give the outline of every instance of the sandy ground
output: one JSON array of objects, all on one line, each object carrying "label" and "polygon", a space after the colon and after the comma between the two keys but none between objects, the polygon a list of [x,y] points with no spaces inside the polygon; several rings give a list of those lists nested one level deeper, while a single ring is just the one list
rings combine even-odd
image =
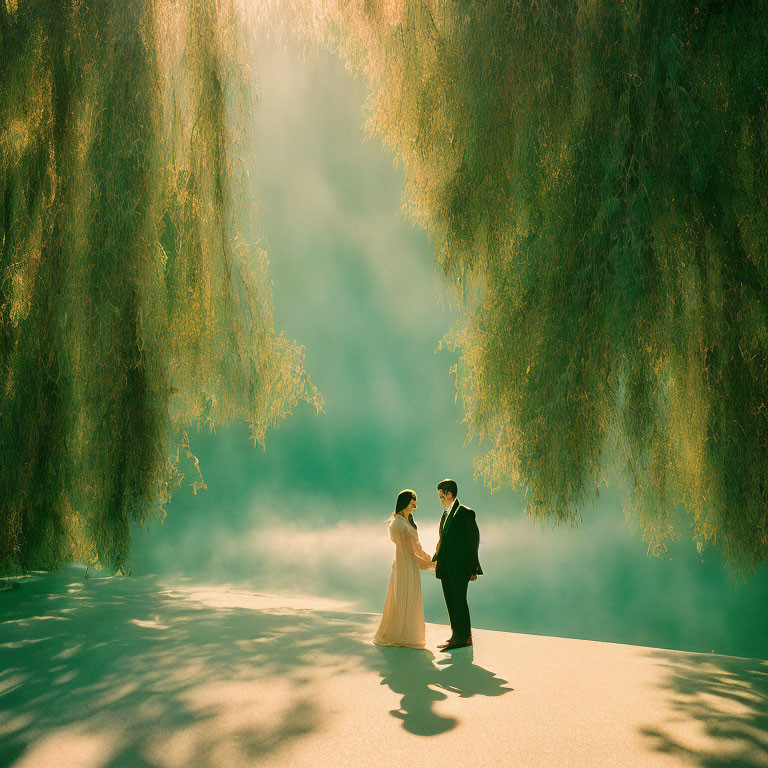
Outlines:
[{"label": "sandy ground", "polygon": [[448,635],[446,626],[427,625],[427,651],[376,647],[370,641],[380,616],[355,612],[342,603],[305,598],[271,597],[238,590],[181,583],[169,587],[152,578],[86,579],[80,567],[25,579],[19,588],[0,593],[0,766],[19,768],[97,768],[129,766],[166,768],[332,766],[573,766],[595,768],[602,766],[695,766],[722,767],[768,766],[768,661],[482,630],[474,630],[475,647],[444,654],[435,648]]}]

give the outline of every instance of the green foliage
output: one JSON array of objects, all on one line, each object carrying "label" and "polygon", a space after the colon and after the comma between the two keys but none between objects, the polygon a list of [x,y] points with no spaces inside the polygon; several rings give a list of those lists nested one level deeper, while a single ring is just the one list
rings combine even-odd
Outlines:
[{"label": "green foliage", "polygon": [[241,11],[265,22],[271,12],[290,13],[294,27],[333,46],[371,85],[369,126],[405,165],[408,212],[434,239],[437,262],[454,287],[464,313],[450,340],[462,354],[456,377],[470,435],[490,444],[476,469],[489,485],[524,484],[533,516],[569,521],[600,487],[608,457],[618,454],[632,482],[627,514],[635,512],[654,553],[675,535],[673,512],[685,507],[698,545],[717,544],[737,571],[745,574],[768,555],[767,278],[768,266],[767,61],[766,3],[467,0],[291,0],[234,7],[235,0],[138,0],[90,5],[72,0],[0,0],[0,398],[0,492],[4,534],[0,559],[30,567],[85,550],[114,567],[126,561],[129,522],[146,519],[169,494],[180,472],[169,441],[189,452],[184,426],[246,418],[257,441],[301,399],[315,395],[302,370],[302,350],[273,331],[269,282],[244,178],[248,165],[247,57],[242,54]]},{"label": "green foliage", "polygon": [[766,282],[768,267],[768,41],[767,3],[595,1],[560,2],[395,0],[296,0],[280,4],[297,28],[321,36],[367,78],[371,86],[369,126],[406,166],[408,212],[433,237],[439,266],[450,279],[465,311],[450,340],[462,354],[456,377],[470,435],[490,443],[476,470],[492,488],[506,482],[526,486],[529,514],[558,521],[577,519],[582,504],[599,490],[608,458],[617,454],[633,483],[626,514],[639,517],[650,551],[659,552],[674,535],[673,512],[683,504],[698,545],[717,544],[737,571],[745,574],[768,555],[768,328]]},{"label": "green foliage", "polygon": [[82,558],[116,569],[128,565],[130,524],[158,515],[182,477],[183,456],[195,463],[196,487],[204,486],[185,431],[190,425],[215,427],[232,419],[245,419],[260,443],[300,399],[321,402],[303,370],[303,349],[273,330],[267,255],[258,245],[255,206],[247,187],[251,78],[248,55],[230,1],[127,0],[119,3],[85,3],[72,0],[0,0],[0,457],[0,568],[51,567],[63,559]]}]

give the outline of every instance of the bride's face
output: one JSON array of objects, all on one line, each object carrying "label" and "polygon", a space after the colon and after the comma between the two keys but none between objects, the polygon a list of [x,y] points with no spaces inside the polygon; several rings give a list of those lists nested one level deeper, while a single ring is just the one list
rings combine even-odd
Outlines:
[{"label": "bride's face", "polygon": [[406,507],[405,514],[407,515],[414,511],[416,509],[417,503],[416,498],[415,498],[411,500],[411,501],[407,508]]}]

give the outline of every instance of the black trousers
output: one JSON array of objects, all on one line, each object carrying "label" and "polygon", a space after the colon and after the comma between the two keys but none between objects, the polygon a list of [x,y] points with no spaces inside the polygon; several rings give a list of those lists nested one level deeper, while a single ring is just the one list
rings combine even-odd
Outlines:
[{"label": "black trousers", "polygon": [[441,579],[442,586],[452,631],[451,639],[462,642],[469,639],[471,632],[470,616],[467,601],[467,591],[469,579],[460,577],[449,577]]}]

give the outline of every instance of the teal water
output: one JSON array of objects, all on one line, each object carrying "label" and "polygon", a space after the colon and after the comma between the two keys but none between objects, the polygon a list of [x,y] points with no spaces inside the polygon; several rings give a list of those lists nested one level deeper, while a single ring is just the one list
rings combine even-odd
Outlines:
[{"label": "teal water", "polygon": [[[327,403],[323,415],[302,406],[267,438],[266,453],[250,444],[244,424],[209,434],[190,435],[209,488],[195,495],[185,486],[170,503],[166,523],[135,532],[133,571],[240,585],[259,591],[327,595],[352,601],[362,610],[382,610],[392,554],[385,525],[398,491],[411,486],[419,495],[416,519],[425,549],[433,548],[440,511],[435,486],[446,475],[458,480],[460,499],[476,509],[481,533],[481,562],[486,575],[469,587],[473,625],[478,627],[768,658],[768,568],[764,567],[747,584],[737,585],[714,550],[698,554],[686,532],[663,558],[646,557],[643,540],[624,525],[622,488],[614,481],[584,513],[581,527],[551,530],[522,517],[523,497],[508,490],[494,495],[473,479],[473,459],[484,447],[467,444],[450,369],[456,358],[436,346],[457,318],[434,271],[427,236],[409,225],[402,215],[403,174],[375,140],[362,141],[364,89],[331,54],[313,52],[301,59],[295,52],[263,39],[257,56],[262,102],[256,116],[258,169],[256,192],[263,208],[273,276],[276,326],[307,347],[306,366]],[[431,575],[423,575],[426,620],[447,623],[440,586]]]}]

